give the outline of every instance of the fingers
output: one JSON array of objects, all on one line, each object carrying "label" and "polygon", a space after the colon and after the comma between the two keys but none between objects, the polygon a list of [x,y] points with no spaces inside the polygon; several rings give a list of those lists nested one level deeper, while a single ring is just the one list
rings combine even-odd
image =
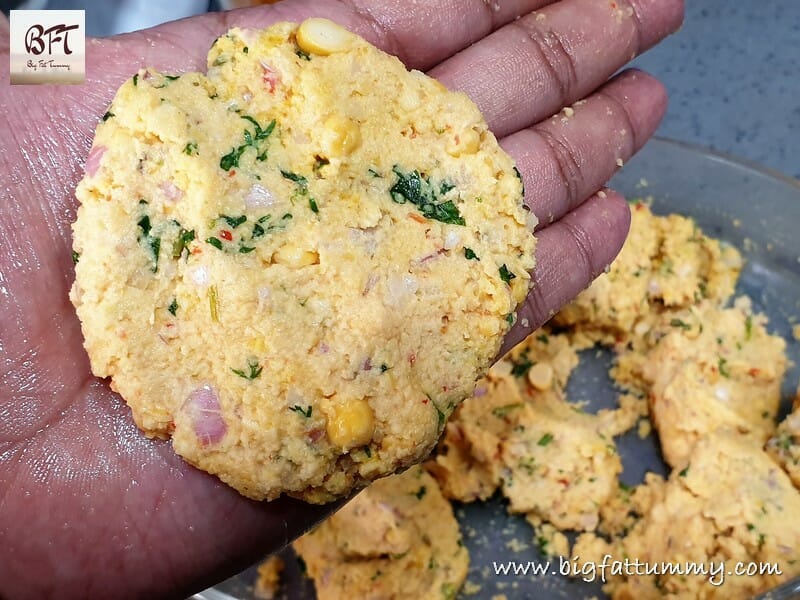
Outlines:
[{"label": "fingers", "polygon": [[502,147],[515,159],[524,179],[527,204],[538,218],[540,228],[548,225],[572,210],[587,197],[602,187],[619,167],[638,151],[655,131],[665,112],[667,104],[666,92],[662,84],[642,71],[631,70],[622,73],[587,99],[535,126],[510,135],[501,141]]},{"label": "fingers", "polygon": [[378,41],[390,41],[390,45],[380,44],[402,59],[407,66],[423,70],[429,68],[518,17],[552,3],[556,0],[439,0],[434,2],[416,3],[414,10],[410,9],[408,0],[386,0],[382,2],[371,0],[341,0],[358,14],[368,18],[377,33]]},{"label": "fingers", "polygon": [[619,252],[627,234],[630,223],[630,214],[627,204],[621,195],[609,189],[592,197],[578,208],[553,225],[542,230],[537,237],[536,259],[537,263],[532,275],[533,287],[527,298],[518,310],[516,323],[506,338],[501,353],[505,352],[521,341],[590,284],[592,280],[610,264]]},{"label": "fingers", "polygon": [[430,74],[452,89],[464,91],[477,103],[495,134],[501,137],[547,117],[561,108],[587,95],[635,56],[653,45],[680,25],[683,17],[683,0],[563,0],[512,22],[433,69]]},{"label": "fingers", "polygon": [[365,0],[286,0],[276,4],[221,13],[211,13],[162,25],[141,32],[102,41],[109,51],[135,71],[143,63],[141,54],[132,55],[126,49],[136,43],[145,53],[145,63],[163,71],[205,70],[207,51],[214,39],[233,27],[264,27],[280,21],[299,21],[312,16],[329,18],[363,37],[380,48],[401,58],[409,67],[424,69],[438,63],[517,17],[549,4],[555,0],[438,0],[410,5],[403,0],[387,0],[380,2]]}]

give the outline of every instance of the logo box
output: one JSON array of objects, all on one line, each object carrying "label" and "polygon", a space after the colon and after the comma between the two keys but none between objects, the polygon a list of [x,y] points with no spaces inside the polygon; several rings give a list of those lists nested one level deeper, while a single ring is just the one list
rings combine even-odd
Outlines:
[{"label": "logo box", "polygon": [[82,84],[85,80],[85,10],[11,10],[10,15],[10,84]]}]

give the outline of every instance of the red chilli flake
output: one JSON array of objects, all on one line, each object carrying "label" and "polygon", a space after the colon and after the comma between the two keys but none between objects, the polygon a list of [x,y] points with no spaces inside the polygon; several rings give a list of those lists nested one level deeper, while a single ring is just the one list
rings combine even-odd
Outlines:
[{"label": "red chilli flake", "polygon": [[225,240],[228,241],[232,241],[232,235],[230,231],[225,230],[221,230],[220,233],[220,237]]}]

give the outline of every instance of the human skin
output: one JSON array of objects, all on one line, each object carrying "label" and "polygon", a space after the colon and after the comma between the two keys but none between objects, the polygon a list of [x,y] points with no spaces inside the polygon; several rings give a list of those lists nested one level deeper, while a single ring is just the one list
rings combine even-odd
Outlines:
[{"label": "human skin", "polygon": [[[233,26],[266,26],[275,22],[323,15],[347,27],[414,67],[471,96],[523,174],[527,203],[540,220],[534,286],[504,347],[509,348],[590,283],[616,256],[627,232],[630,217],[624,199],[610,190],[597,194],[607,180],[652,134],[666,109],[665,89],[649,75],[631,70],[607,81],[627,61],[678,28],[683,17],[683,0],[435,0],[411,3],[404,0],[286,0],[278,5],[205,15],[114,38],[86,40],[87,81],[81,86],[9,86],[8,22],[0,15],[0,532],[0,598],[183,597],[225,577],[294,538],[334,509],[284,499],[262,504],[243,498],[213,477],[194,469],[174,454],[168,442],[147,440],[136,428],[124,401],[90,371],[77,318],[67,296],[73,279],[70,226],[78,206],[74,195],[97,123],[119,86],[143,65],[171,73],[205,69],[205,54],[214,38]],[[569,118],[548,117],[583,98]]]}]

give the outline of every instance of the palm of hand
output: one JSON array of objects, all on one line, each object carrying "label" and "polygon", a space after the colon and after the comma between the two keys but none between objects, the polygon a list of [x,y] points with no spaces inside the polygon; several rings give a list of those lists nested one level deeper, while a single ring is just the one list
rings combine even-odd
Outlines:
[{"label": "palm of hand", "polygon": [[[339,21],[417,68],[425,68],[450,87],[466,91],[477,102],[506,149],[517,160],[529,191],[526,200],[541,221],[534,292],[520,312],[519,326],[509,337],[508,348],[586,285],[616,254],[627,230],[627,210],[623,200],[612,193],[585,201],[612,173],[618,158],[626,160],[653,132],[665,108],[660,84],[640,73],[624,75],[604,87],[567,118],[540,120],[594,90],[635,52],[643,51],[681,22],[681,0],[629,2],[635,12],[614,14],[605,2],[513,0],[495,11],[478,1],[454,8],[444,1],[439,9],[406,9],[402,1],[317,3],[289,1],[269,8],[187,20],[145,32],[87,43],[88,83],[80,87],[11,88],[1,97],[0,150],[5,170],[0,191],[0,292],[2,303],[0,331],[0,554],[0,576],[10,594],[91,596],[110,591],[120,595],[141,596],[146,592],[183,593],[211,582],[282,544],[323,515],[326,509],[283,499],[265,505],[246,500],[213,478],[184,464],[165,442],[147,440],[137,431],[123,402],[104,382],[91,376],[78,321],[66,295],[72,280],[70,227],[76,208],[73,195],[98,117],[104,113],[117,87],[143,64],[167,71],[203,70],[205,52],[214,38],[232,25],[263,26],[279,20],[301,20],[312,13]],[[530,15],[503,28],[518,15],[543,7],[544,18]],[[9,38],[0,20],[0,45]],[[444,62],[493,30],[500,30]],[[508,79],[509,62],[517,71]],[[447,26],[448,37],[435,34]]]}]

